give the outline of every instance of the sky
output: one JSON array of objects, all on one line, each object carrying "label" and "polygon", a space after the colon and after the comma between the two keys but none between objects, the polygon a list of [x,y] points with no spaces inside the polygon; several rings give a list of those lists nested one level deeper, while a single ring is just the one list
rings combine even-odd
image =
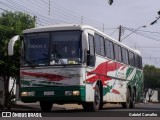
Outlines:
[{"label": "sky", "polygon": [[[122,42],[132,48],[137,49],[142,53],[143,63],[146,64],[155,65],[156,67],[160,67],[160,19],[154,26],[149,24],[154,21],[158,16],[157,12],[160,11],[160,0],[114,0],[113,4],[111,5],[108,4],[108,0],[0,0],[0,14],[5,10],[14,11],[21,11],[29,14],[33,16],[36,16],[37,26],[41,26],[55,24],[73,23],[80,24],[87,24],[93,26],[109,35],[114,38],[118,40],[119,33],[118,28],[122,24],[122,39],[129,34],[132,33],[132,34],[125,38]],[[148,27],[143,28],[144,25]]]}]

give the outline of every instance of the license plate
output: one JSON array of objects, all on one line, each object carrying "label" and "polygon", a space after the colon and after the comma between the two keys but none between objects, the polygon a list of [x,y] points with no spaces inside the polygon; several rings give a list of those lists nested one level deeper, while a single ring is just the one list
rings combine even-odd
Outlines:
[{"label": "license plate", "polygon": [[45,90],[44,95],[54,95],[54,91],[46,91]]}]

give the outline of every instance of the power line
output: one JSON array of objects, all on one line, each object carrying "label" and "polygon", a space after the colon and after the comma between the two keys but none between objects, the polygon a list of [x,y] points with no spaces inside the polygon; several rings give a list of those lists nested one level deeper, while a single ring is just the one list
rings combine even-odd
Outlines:
[{"label": "power line", "polygon": [[[147,34],[141,33],[140,33],[134,30],[135,35],[136,34],[147,38],[155,41],[160,41],[160,39],[157,39],[150,36],[145,35]],[[126,29],[128,30],[132,32],[133,32],[133,30]]]},{"label": "power line", "polygon": [[[141,30],[136,30],[139,31],[151,33],[155,33],[160,34],[160,32],[151,31]],[[125,27],[124,28],[132,30],[134,30],[136,29]]]},{"label": "power line", "polygon": [[141,33],[136,32],[134,33],[147,38],[155,41],[160,41],[160,39],[157,39],[146,35]]},{"label": "power line", "polygon": [[[40,14],[36,12],[31,10],[32,9],[29,9],[22,5],[11,0],[9,1],[13,4],[12,5],[14,5],[14,6],[9,5],[5,3],[1,2],[2,3],[11,9],[18,11],[16,10],[19,9],[17,10],[22,11],[26,13],[29,13],[35,16],[36,14],[36,16],[40,16],[41,18],[42,19],[46,21],[54,22],[52,21],[56,22],[56,20],[47,18],[48,17],[43,16]],[[16,6],[14,4],[18,4],[19,7],[13,7]],[[18,8],[16,9],[14,8]],[[22,7],[24,8],[21,8]],[[27,9],[27,10],[26,11],[26,9]],[[31,11],[28,11],[29,10]]]},{"label": "power line", "polygon": [[[138,33],[142,33],[148,36],[151,36],[156,37],[154,36],[159,37],[160,37],[160,33],[158,32],[146,31],[140,30],[135,31]],[[129,28],[124,28],[131,31],[133,31],[135,29]]]},{"label": "power line", "polygon": [[111,34],[108,35],[112,36],[118,29],[114,30]]},{"label": "power line", "polygon": [[[23,12],[31,14],[35,16],[36,15],[39,20],[46,24],[54,22],[55,23],[74,23],[74,22],[78,24],[81,23],[81,16],[83,15],[80,15],[73,11],[59,5],[55,3],[56,2],[50,4],[50,16],[45,16],[49,14],[46,14],[48,10],[47,8],[49,7],[47,1],[41,0],[40,1],[34,0],[37,2],[34,2],[30,0],[26,1],[27,0],[22,0],[18,2],[16,2],[12,0],[7,0],[9,4],[5,5],[6,7],[11,9],[12,10],[19,11],[23,11]],[[98,22],[94,20],[86,17],[83,17],[83,23],[86,23],[97,28],[98,29],[109,30],[111,30],[102,26],[104,25],[100,23],[96,23]],[[55,18],[57,15],[58,20],[54,19],[53,20],[53,16]],[[27,6],[31,6],[36,10],[34,10]],[[21,5],[24,3],[25,1],[26,6]],[[21,1],[21,4],[20,3]],[[42,8],[44,9],[41,9]],[[45,15],[42,15],[43,14]]]},{"label": "power line", "polygon": [[[55,17],[55,15],[59,16],[60,18],[63,18],[64,20],[63,21],[61,20],[63,23],[72,23],[67,21],[73,21],[74,20],[77,21],[77,19],[75,19],[75,17],[72,16],[68,16],[68,14],[65,14],[59,10],[55,9],[53,11],[55,11],[55,13],[52,12],[52,4],[50,4],[51,7],[50,7],[50,16],[52,16]],[[39,3],[39,5],[41,5],[41,7],[44,6],[44,4],[40,3],[40,1],[36,3]],[[80,18],[78,18],[78,20],[80,20]],[[46,11],[49,11],[45,9]],[[71,17],[73,17],[71,20]],[[59,13],[59,14],[58,14]],[[60,20],[59,21],[60,21]],[[65,21],[64,20],[65,20]]]},{"label": "power line", "polygon": [[[151,48],[155,48],[159,49],[160,47],[159,45],[159,47],[157,46],[158,47],[150,46],[145,46],[147,47],[143,46],[141,46],[137,48],[147,48],[145,49]],[[133,47],[133,46],[132,45],[132,47]]]},{"label": "power line", "polygon": [[[55,10],[56,12],[53,14],[57,14],[59,12],[62,14],[68,15],[69,16],[73,18],[73,19],[77,19],[78,23],[81,23],[81,16],[83,16],[83,23],[86,23],[91,25],[97,28],[103,29],[103,24],[104,23],[100,23],[88,17],[86,17],[77,13],[72,10],[71,10],[59,5],[60,4],[56,4],[55,0],[52,5],[51,3],[51,6],[54,12]],[[42,4],[48,4],[46,1],[42,0],[40,0],[44,3]],[[102,27],[98,27],[98,26],[102,26]],[[104,26],[106,26],[105,23]],[[57,9],[58,11],[56,11]],[[105,31],[105,28],[104,29]]]}]

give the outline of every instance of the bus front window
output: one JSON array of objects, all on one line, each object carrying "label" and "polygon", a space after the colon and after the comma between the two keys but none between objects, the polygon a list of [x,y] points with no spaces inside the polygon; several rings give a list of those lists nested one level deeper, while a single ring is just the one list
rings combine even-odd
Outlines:
[{"label": "bus front window", "polygon": [[81,62],[81,31],[60,31],[56,32],[53,32],[51,35],[51,58],[50,63],[51,65],[62,64],[62,65],[65,64],[80,64]]},{"label": "bus front window", "polygon": [[81,40],[81,31],[54,31],[56,32],[37,33],[33,33],[25,34],[24,37],[24,55],[22,61],[22,66],[35,66],[48,65],[52,65],[77,64],[81,64]]},{"label": "bus front window", "polygon": [[24,66],[37,65],[48,65],[49,63],[49,48],[48,50],[49,46],[49,33],[34,33],[32,34],[26,34],[24,38],[24,45],[25,43],[24,52],[24,58],[23,62],[22,62]]}]

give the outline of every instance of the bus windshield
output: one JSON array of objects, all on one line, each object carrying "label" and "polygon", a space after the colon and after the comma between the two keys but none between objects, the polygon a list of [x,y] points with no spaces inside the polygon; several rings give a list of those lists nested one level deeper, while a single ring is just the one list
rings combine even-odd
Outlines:
[{"label": "bus windshield", "polygon": [[81,31],[55,31],[57,32],[39,33],[26,34],[24,38],[24,56],[23,63],[22,61],[23,66],[29,66],[36,65],[34,66],[47,65],[53,65],[80,64],[81,62]]}]

